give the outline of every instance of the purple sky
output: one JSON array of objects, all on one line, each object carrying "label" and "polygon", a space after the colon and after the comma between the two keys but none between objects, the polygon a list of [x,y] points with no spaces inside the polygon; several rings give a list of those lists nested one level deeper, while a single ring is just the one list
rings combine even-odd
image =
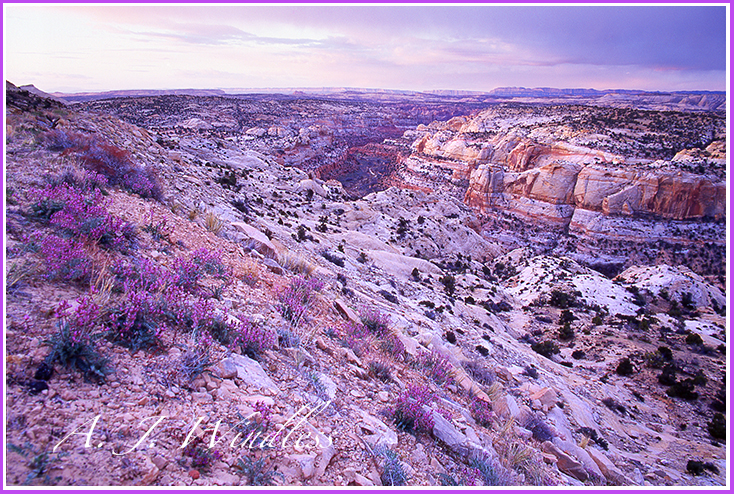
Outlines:
[{"label": "purple sky", "polygon": [[44,91],[95,91],[123,89],[299,87],[356,87],[417,90],[448,89],[486,91],[500,86],[614,88],[657,90],[725,90],[727,86],[727,42],[726,7],[722,6],[382,6],[202,6],[51,6],[4,4],[4,77],[17,85],[34,84]]}]

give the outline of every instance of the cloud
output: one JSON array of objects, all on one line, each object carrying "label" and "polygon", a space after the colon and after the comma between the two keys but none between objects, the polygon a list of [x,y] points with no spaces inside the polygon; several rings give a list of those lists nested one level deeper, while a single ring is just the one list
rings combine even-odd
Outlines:
[{"label": "cloud", "polygon": [[[567,87],[611,87],[617,84],[659,85],[658,90],[689,81],[693,89],[725,89],[726,17],[724,8],[703,6],[496,6],[492,5],[356,6],[281,6],[277,5],[207,6],[124,5],[118,6],[27,6],[10,4],[4,10],[6,68],[11,74],[60,73],[65,65],[69,72],[86,73],[113,88],[139,83],[147,70],[146,80],[169,88],[182,86],[221,87],[233,81],[240,87],[248,85],[236,81],[253,81],[260,85],[276,87],[291,81],[314,86],[365,85],[403,89],[492,89],[486,85],[557,85]],[[638,74],[634,77],[620,77],[627,72]]]}]

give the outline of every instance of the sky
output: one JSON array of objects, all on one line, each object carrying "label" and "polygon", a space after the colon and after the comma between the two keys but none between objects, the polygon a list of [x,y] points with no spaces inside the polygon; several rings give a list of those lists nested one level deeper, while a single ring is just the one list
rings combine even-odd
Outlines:
[{"label": "sky", "polygon": [[668,6],[440,5],[203,5],[59,5],[3,4],[4,78],[17,85],[33,84],[46,92],[76,92],[132,89],[349,87],[409,90],[455,90],[484,91],[507,86],[654,90],[727,90],[727,11],[725,6]]}]

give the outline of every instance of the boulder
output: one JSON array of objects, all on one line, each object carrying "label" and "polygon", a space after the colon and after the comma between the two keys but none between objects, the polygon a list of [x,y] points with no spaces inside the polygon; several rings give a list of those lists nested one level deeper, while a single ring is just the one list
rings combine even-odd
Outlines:
[{"label": "boulder", "polygon": [[382,269],[388,273],[407,279],[411,279],[413,270],[416,269],[422,274],[428,274],[441,275],[442,271],[434,264],[423,259],[385,251],[367,251],[368,256],[372,261],[374,265]]},{"label": "boulder", "polygon": [[252,247],[261,254],[266,257],[274,258],[277,257],[277,251],[275,246],[265,234],[248,224],[243,222],[236,222],[231,225],[240,232],[252,243]]},{"label": "boulder", "polygon": [[574,443],[560,439],[559,437],[553,437],[553,443],[567,453],[574,456],[582,464],[584,468],[590,475],[594,475],[600,479],[606,479],[606,477],[592,458],[587,451]]},{"label": "boulder", "polygon": [[604,453],[594,448],[587,448],[586,451],[590,457],[597,465],[602,473],[611,485],[635,485],[635,483],[630,479],[608,459]]},{"label": "boulder", "polygon": [[363,438],[373,449],[378,446],[383,446],[389,448],[394,448],[398,443],[398,438],[396,433],[382,421],[366,412],[364,410],[360,410],[362,418],[358,424],[359,430],[359,436]]},{"label": "boulder", "polygon": [[[263,390],[269,390],[276,395],[279,391],[278,387],[266,373],[258,362],[248,357],[233,353],[231,356],[223,360],[229,360],[237,368],[237,377],[245,384]],[[223,365],[229,365],[229,362]]]},{"label": "boulder", "polygon": [[314,180],[310,179],[304,179],[306,180],[301,180],[296,188],[296,192],[303,192],[307,190],[311,190],[315,194],[324,198],[326,198],[328,195],[327,191],[319,183]]},{"label": "boulder", "polygon": [[584,468],[582,464],[564,452],[551,442],[547,441],[542,443],[541,447],[544,452],[552,454],[557,458],[557,466],[560,471],[574,478],[583,482],[589,478],[589,474]]}]

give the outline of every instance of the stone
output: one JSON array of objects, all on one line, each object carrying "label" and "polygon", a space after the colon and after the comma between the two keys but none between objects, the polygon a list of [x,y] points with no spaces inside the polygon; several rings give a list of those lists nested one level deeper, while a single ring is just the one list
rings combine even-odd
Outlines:
[{"label": "stone", "polygon": [[292,455],[289,457],[291,461],[295,462],[302,474],[303,478],[308,479],[312,478],[314,474],[315,468],[316,456],[314,455],[302,454],[304,455]]},{"label": "stone", "polygon": [[630,479],[606,457],[604,453],[592,447],[586,449],[586,452],[597,465],[606,479],[607,479],[610,484],[617,485],[635,485],[635,483]]},{"label": "stone", "polygon": [[557,403],[558,399],[557,393],[552,389],[554,388],[546,387],[537,392],[530,395],[530,400],[538,400],[542,406],[550,408],[554,406]]},{"label": "stone", "polygon": [[242,222],[235,222],[231,225],[244,235],[251,243],[253,248],[265,257],[276,258],[277,256],[277,249],[267,236],[257,229],[246,223]]},{"label": "stone", "polygon": [[275,261],[275,260],[268,257],[262,258],[262,262],[272,273],[279,275],[283,275],[285,271],[282,266]]},{"label": "stone", "polygon": [[560,439],[559,437],[554,437],[552,442],[566,453],[575,457],[583,466],[587,473],[595,476],[599,479],[606,480],[606,477],[592,458],[587,451],[574,443]]},{"label": "stone", "polygon": [[200,475],[199,471],[195,469],[191,469],[190,471],[189,469],[188,475],[194,480],[199,479]]},{"label": "stone", "polygon": [[168,464],[168,460],[161,456],[157,455],[152,458],[152,462],[159,470],[163,470],[167,465]]},{"label": "stone", "polygon": [[345,319],[352,322],[357,323],[361,322],[359,317],[341,298],[336,298],[334,302],[334,306],[338,314]]},{"label": "stone", "polygon": [[278,393],[279,389],[276,385],[263,369],[258,362],[248,357],[233,353],[230,358],[237,369],[237,378],[243,381],[247,386],[251,386],[263,390],[268,390],[274,394]]},{"label": "stone", "polygon": [[458,454],[463,455],[467,452],[467,440],[466,436],[440,414],[434,410],[432,412],[432,417],[434,422],[433,435],[438,439],[445,443],[447,447]]},{"label": "stone", "polygon": [[542,443],[541,447],[543,451],[554,455],[557,460],[557,466],[560,471],[574,478],[583,482],[589,478],[589,475],[581,463],[572,458],[567,454],[562,451],[552,443],[548,441]]},{"label": "stone", "polygon": [[237,377],[238,373],[238,368],[233,359],[229,358],[226,358],[221,360],[215,365],[214,370],[217,376],[223,379],[231,379]]},{"label": "stone", "polygon": [[373,449],[378,446],[383,446],[389,448],[394,448],[398,443],[398,439],[397,435],[393,429],[389,427],[379,419],[371,415],[364,410],[360,410],[361,419],[358,425],[360,433],[358,435],[364,439]]}]

